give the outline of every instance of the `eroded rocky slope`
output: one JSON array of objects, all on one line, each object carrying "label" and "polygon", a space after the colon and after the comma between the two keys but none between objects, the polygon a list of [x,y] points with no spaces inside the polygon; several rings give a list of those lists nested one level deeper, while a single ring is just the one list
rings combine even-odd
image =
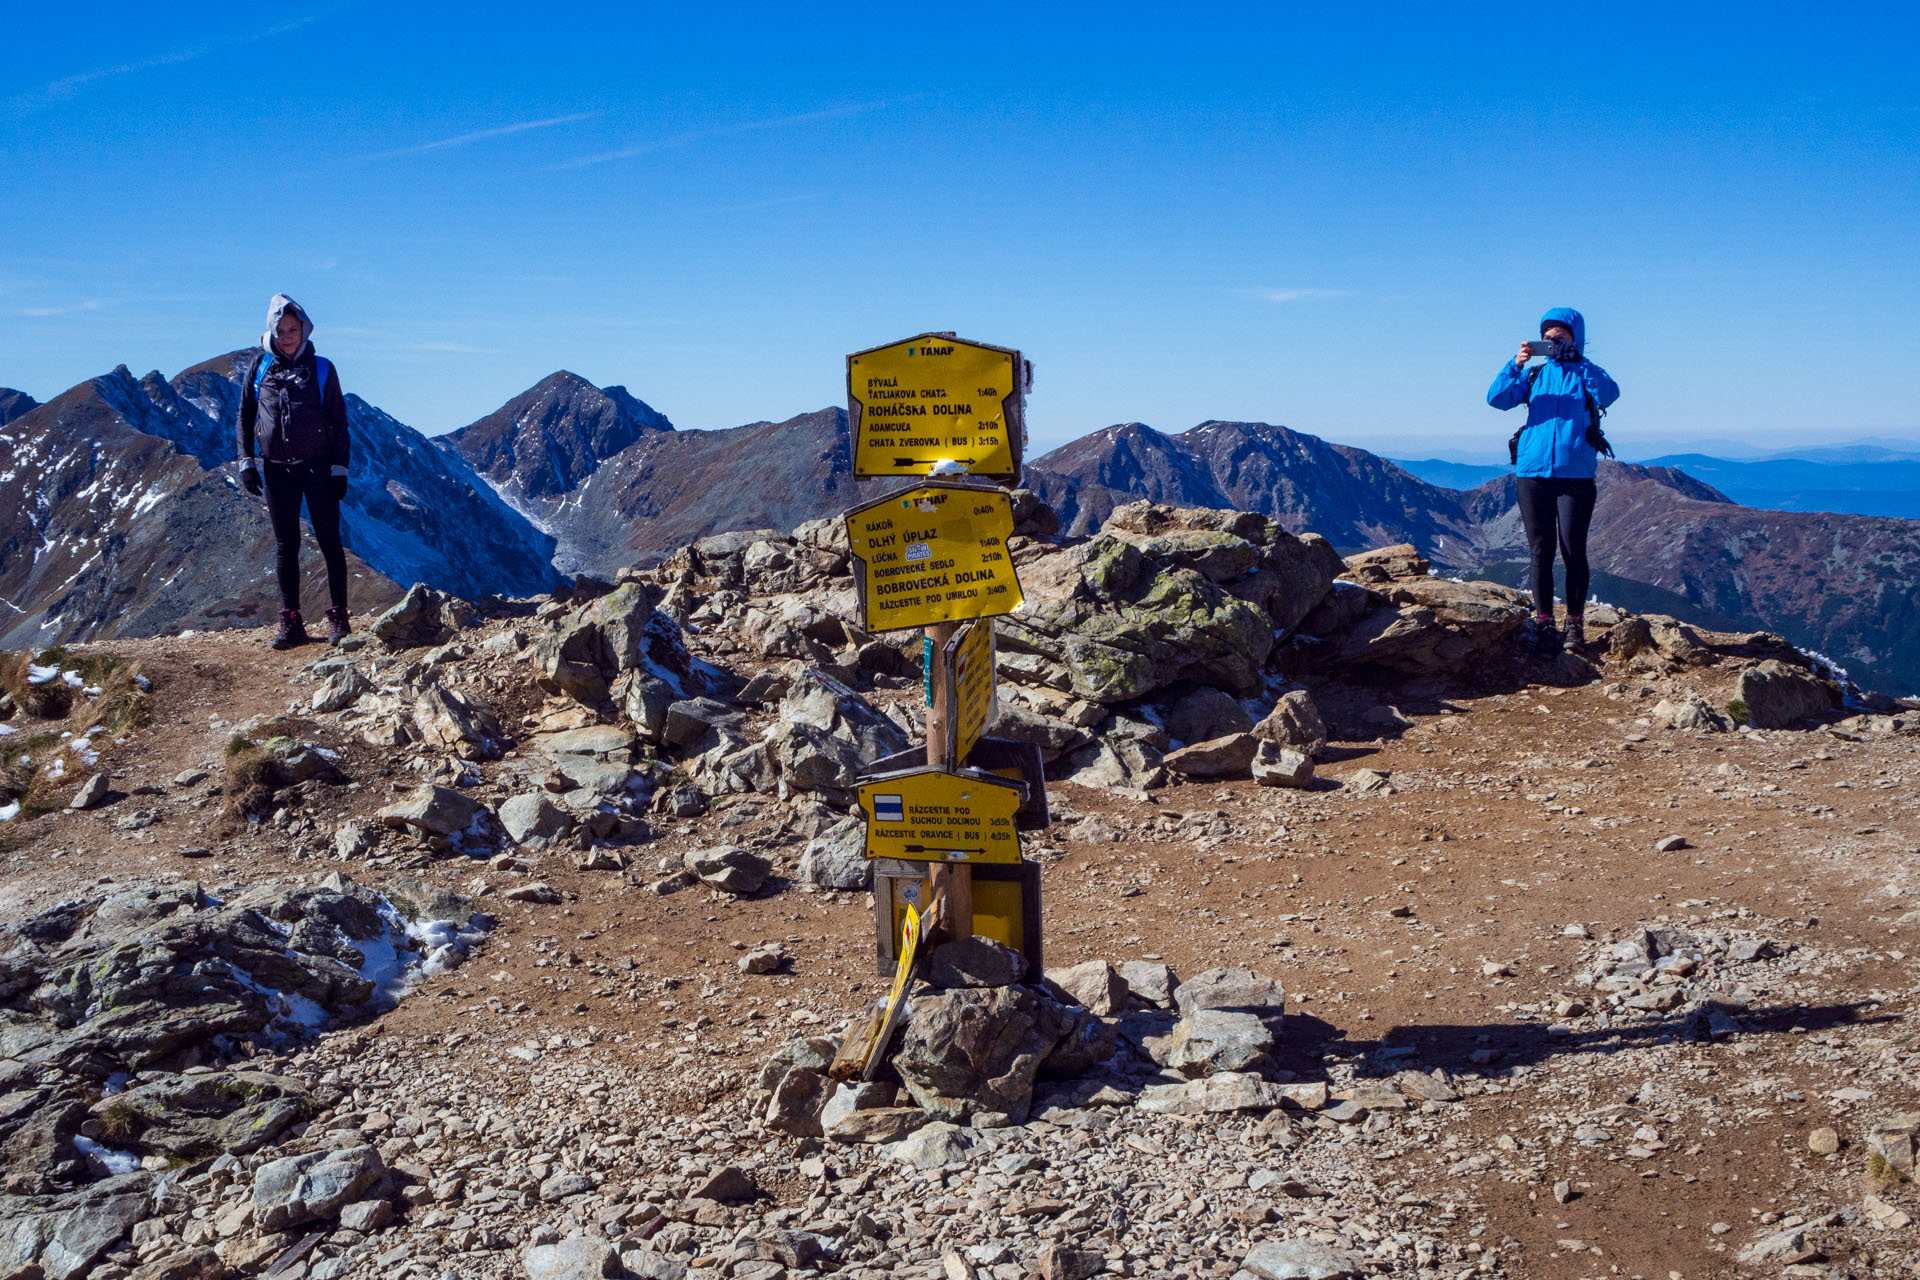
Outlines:
[{"label": "eroded rocky slope", "polygon": [[1090,538],[1052,538],[1050,512],[1025,500],[1013,549],[1030,605],[1002,623],[1000,733],[1035,743],[1047,762],[1052,824],[1027,840],[1043,871],[1047,981],[1031,985],[991,946],[937,953],[886,1076],[859,1088],[832,1079],[841,1036],[883,990],[850,787],[862,764],[917,737],[922,714],[916,639],[858,630],[838,522],[700,540],[600,592],[473,606],[419,587],[342,651],[272,653],[242,635],[117,643],[8,668],[8,861],[1,884],[6,1268],[63,1275],[488,1276],[1277,1276],[1908,1275],[1913,1268],[1911,1172],[1920,1088],[1913,1045],[1916,713],[1841,685],[1777,636],[1712,634],[1663,618],[1600,613],[1595,647],[1542,665],[1519,654],[1517,592],[1438,576],[1410,546],[1345,559],[1255,513],[1127,505]]}]

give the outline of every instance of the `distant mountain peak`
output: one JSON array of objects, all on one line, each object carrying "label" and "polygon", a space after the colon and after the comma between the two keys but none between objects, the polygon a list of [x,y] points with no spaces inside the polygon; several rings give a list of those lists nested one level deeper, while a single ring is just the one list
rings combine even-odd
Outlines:
[{"label": "distant mountain peak", "polygon": [[542,502],[557,499],[575,489],[605,462],[648,434],[674,431],[673,423],[620,386],[602,388],[564,368],[546,376],[487,416],[442,438],[443,446],[456,452],[511,502],[535,512]]}]

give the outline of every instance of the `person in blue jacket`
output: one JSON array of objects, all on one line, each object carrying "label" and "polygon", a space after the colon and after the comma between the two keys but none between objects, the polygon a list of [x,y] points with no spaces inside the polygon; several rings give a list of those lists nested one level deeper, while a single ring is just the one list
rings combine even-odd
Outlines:
[{"label": "person in blue jacket", "polygon": [[[1533,653],[1547,659],[1560,653],[1563,638],[1554,625],[1553,563],[1556,544],[1566,567],[1566,643],[1579,647],[1585,643],[1584,610],[1589,587],[1588,532],[1595,505],[1599,434],[1595,409],[1605,410],[1617,400],[1620,388],[1602,368],[1585,358],[1585,323],[1581,313],[1569,307],[1547,310],[1540,324],[1542,341],[1521,343],[1516,356],[1501,369],[1488,392],[1488,404],[1502,411],[1526,404],[1528,420],[1517,435],[1514,459],[1517,499],[1530,553],[1534,613],[1531,623]],[[1527,368],[1535,356],[1547,357],[1545,364]]]}]

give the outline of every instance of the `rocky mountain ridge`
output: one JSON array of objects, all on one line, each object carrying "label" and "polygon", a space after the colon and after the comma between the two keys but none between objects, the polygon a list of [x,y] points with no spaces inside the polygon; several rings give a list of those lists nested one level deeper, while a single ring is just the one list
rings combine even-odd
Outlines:
[{"label": "rocky mountain ridge", "polygon": [[[19,415],[0,429],[8,453],[0,479],[0,502],[9,513],[0,545],[0,643],[31,644],[263,621],[278,608],[271,577],[272,541],[263,506],[240,491],[232,476],[233,430],[240,397],[238,378],[251,354],[241,350],[202,363],[168,381],[155,371],[137,379],[123,366]],[[350,393],[347,400],[357,471],[342,512],[356,608],[381,607],[399,596],[398,582],[432,580],[469,595],[539,592],[559,580],[550,563],[553,542],[511,509],[460,459]],[[318,555],[308,546],[306,597],[317,602],[325,596]]]}]

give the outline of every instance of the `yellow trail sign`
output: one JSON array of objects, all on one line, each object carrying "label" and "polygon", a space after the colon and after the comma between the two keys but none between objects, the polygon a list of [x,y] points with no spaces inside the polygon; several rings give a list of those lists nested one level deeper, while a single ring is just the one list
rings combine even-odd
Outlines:
[{"label": "yellow trail sign", "polygon": [[1025,787],[1019,782],[982,773],[920,769],[863,778],[858,785],[858,802],[866,822],[866,857],[928,862],[979,863],[1018,863],[1021,854],[1014,818],[1024,799]]},{"label": "yellow trail sign", "polygon": [[1004,491],[951,482],[929,481],[847,510],[845,520],[864,630],[878,632],[1012,613],[1024,598],[1005,543],[1014,530],[1010,496]]},{"label": "yellow trail sign", "polygon": [[970,475],[1017,482],[1021,469],[1024,394],[1029,368],[1017,351],[931,332],[847,356],[849,420],[855,478],[926,476],[937,462],[948,461]]},{"label": "yellow trail sign", "polygon": [[964,762],[983,732],[995,706],[995,650],[993,625],[990,619],[981,618],[964,625],[947,645],[946,674],[951,683],[947,703],[948,760],[957,764]]}]

